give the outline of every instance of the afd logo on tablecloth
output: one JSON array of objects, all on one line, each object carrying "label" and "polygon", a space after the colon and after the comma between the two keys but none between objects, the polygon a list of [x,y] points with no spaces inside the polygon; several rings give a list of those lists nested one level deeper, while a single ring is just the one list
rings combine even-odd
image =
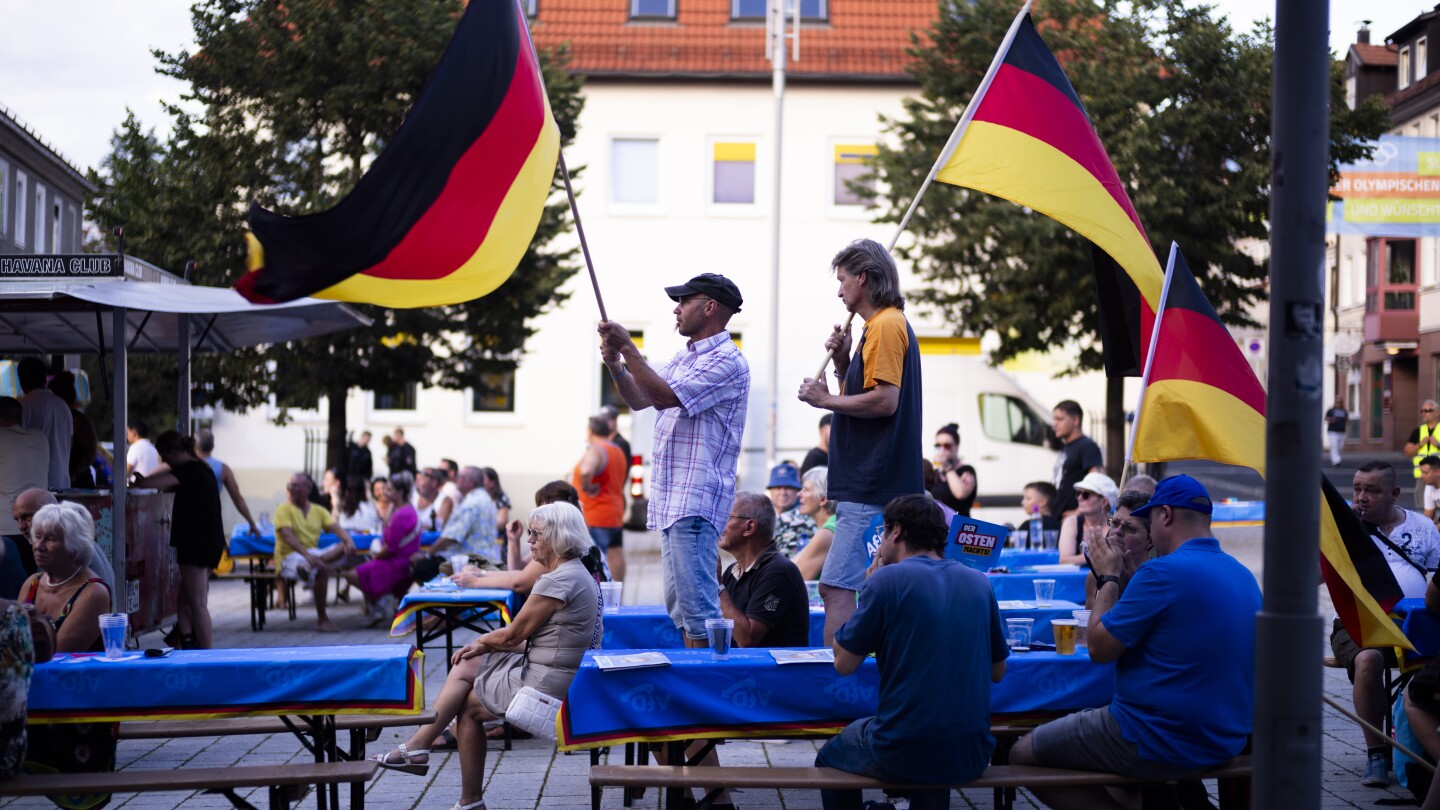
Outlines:
[{"label": "afd logo on tablecloth", "polygon": [[831,697],[838,703],[853,705],[873,705],[878,699],[878,687],[861,685],[858,678],[842,678],[829,682],[824,688],[824,692]]},{"label": "afd logo on tablecloth", "polygon": [[759,688],[756,680],[752,678],[745,678],[727,687],[721,694],[722,699],[727,700],[737,708],[748,709],[763,707],[770,705],[773,690]]},{"label": "afd logo on tablecloth", "polygon": [[621,694],[621,701],[635,711],[649,713],[667,709],[672,697],[669,693],[661,692],[652,684],[646,683],[637,686]]}]

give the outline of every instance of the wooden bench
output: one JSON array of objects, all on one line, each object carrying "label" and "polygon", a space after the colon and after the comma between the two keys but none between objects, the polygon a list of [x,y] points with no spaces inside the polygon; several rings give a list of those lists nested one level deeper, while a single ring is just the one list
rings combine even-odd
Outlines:
[{"label": "wooden bench", "polygon": [[295,605],[295,581],[280,578],[272,571],[253,568],[248,571],[235,570],[229,573],[216,575],[217,580],[243,580],[248,584],[250,591],[250,615],[252,631],[258,632],[264,629],[266,622],[266,609],[272,606],[272,586],[285,588],[288,618],[293,621],[297,617]]},{"label": "wooden bench", "polygon": [[[282,717],[246,717],[199,721],[183,721],[130,722],[119,724],[118,739],[164,739],[277,734],[305,730],[304,724],[293,727]],[[337,732],[350,731],[350,747],[345,757],[352,760],[365,759],[365,743],[377,740],[382,728],[426,725],[435,722],[437,715],[432,708],[413,715],[337,715],[334,720]]]},{"label": "wooden bench", "polygon": [[99,793],[133,793],[199,791],[224,795],[237,808],[255,808],[233,792],[237,789],[261,787],[269,788],[269,807],[273,810],[285,810],[290,807],[286,787],[298,785],[316,785],[351,784],[352,796],[359,796],[359,806],[363,806],[363,790],[359,784],[373,778],[379,763],[361,760],[357,761],[212,768],[145,770],[125,770],[114,772],[46,774],[20,774],[0,784],[0,797],[40,796],[54,794]]},{"label": "wooden bench", "polygon": [[[711,790],[696,806],[708,808],[721,789],[913,789],[918,786],[888,782],[830,768],[810,767],[596,765],[590,769],[590,784],[597,787],[654,787],[677,791],[698,787]],[[1142,780],[1115,774],[1031,766],[990,765],[980,777],[967,783],[943,786],[950,789],[1128,785],[1146,783]],[[1251,757],[1242,755],[1197,777],[1220,780],[1221,809],[1248,807]]]}]

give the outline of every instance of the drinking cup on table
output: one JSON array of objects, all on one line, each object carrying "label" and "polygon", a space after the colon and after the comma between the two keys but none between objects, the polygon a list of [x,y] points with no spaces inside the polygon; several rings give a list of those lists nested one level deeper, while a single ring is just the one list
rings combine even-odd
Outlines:
[{"label": "drinking cup on table", "polygon": [[1072,618],[1077,621],[1078,626],[1077,639],[1076,643],[1078,647],[1088,647],[1088,627],[1090,620],[1091,611],[1087,609],[1078,609],[1072,611]]},{"label": "drinking cup on table", "polygon": [[729,619],[706,619],[706,626],[709,643],[712,654],[712,660],[727,660],[730,649],[734,622]]},{"label": "drinking cup on table", "polygon": [[1075,655],[1079,623],[1074,619],[1052,619],[1052,625],[1057,653],[1061,655]]},{"label": "drinking cup on table", "polygon": [[1045,579],[1034,579],[1033,581],[1035,592],[1035,600],[1037,607],[1048,607],[1052,604],[1055,588],[1056,580],[1047,578]]},{"label": "drinking cup on table", "polygon": [[819,592],[819,587],[820,583],[817,581],[805,581],[809,603],[813,607],[823,606],[823,600]]},{"label": "drinking cup on table", "polygon": [[113,660],[120,658],[124,654],[128,623],[128,615],[123,613],[108,613],[99,615],[99,622],[105,653],[104,658]]},{"label": "drinking cup on table", "polygon": [[469,563],[470,558],[468,554],[456,554],[450,556],[450,561],[453,574],[460,574]]},{"label": "drinking cup on table", "polygon": [[1006,618],[1007,645],[1012,652],[1021,652],[1029,650],[1033,629],[1034,618]]},{"label": "drinking cup on table", "polygon": [[600,583],[604,613],[611,614],[618,613],[623,591],[623,582],[615,581]]}]

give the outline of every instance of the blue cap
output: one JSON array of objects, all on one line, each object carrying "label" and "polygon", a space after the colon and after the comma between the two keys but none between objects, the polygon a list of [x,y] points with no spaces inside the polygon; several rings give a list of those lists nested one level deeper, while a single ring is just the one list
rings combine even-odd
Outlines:
[{"label": "blue cap", "polygon": [[788,463],[781,463],[772,468],[767,488],[784,487],[789,487],[800,490],[801,484],[797,468],[793,465]]},{"label": "blue cap", "polygon": [[1153,507],[1168,506],[1196,511],[1211,516],[1213,507],[1208,492],[1200,482],[1188,475],[1176,475],[1165,478],[1158,484],[1153,494],[1145,505],[1133,511],[1132,515],[1139,518],[1146,518]]}]

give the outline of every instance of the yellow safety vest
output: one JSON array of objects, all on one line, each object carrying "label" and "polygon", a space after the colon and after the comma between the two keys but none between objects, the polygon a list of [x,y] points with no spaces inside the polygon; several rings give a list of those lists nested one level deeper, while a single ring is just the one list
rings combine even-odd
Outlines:
[{"label": "yellow safety vest", "polygon": [[[1440,425],[1435,428],[1431,428],[1424,423],[1421,423],[1418,429],[1419,433],[1418,447],[1423,447],[1427,439],[1436,435],[1440,435]],[[1420,449],[1412,460],[1414,478],[1418,479],[1422,477],[1420,466],[1422,459],[1430,455],[1434,454],[1434,452]]]}]

